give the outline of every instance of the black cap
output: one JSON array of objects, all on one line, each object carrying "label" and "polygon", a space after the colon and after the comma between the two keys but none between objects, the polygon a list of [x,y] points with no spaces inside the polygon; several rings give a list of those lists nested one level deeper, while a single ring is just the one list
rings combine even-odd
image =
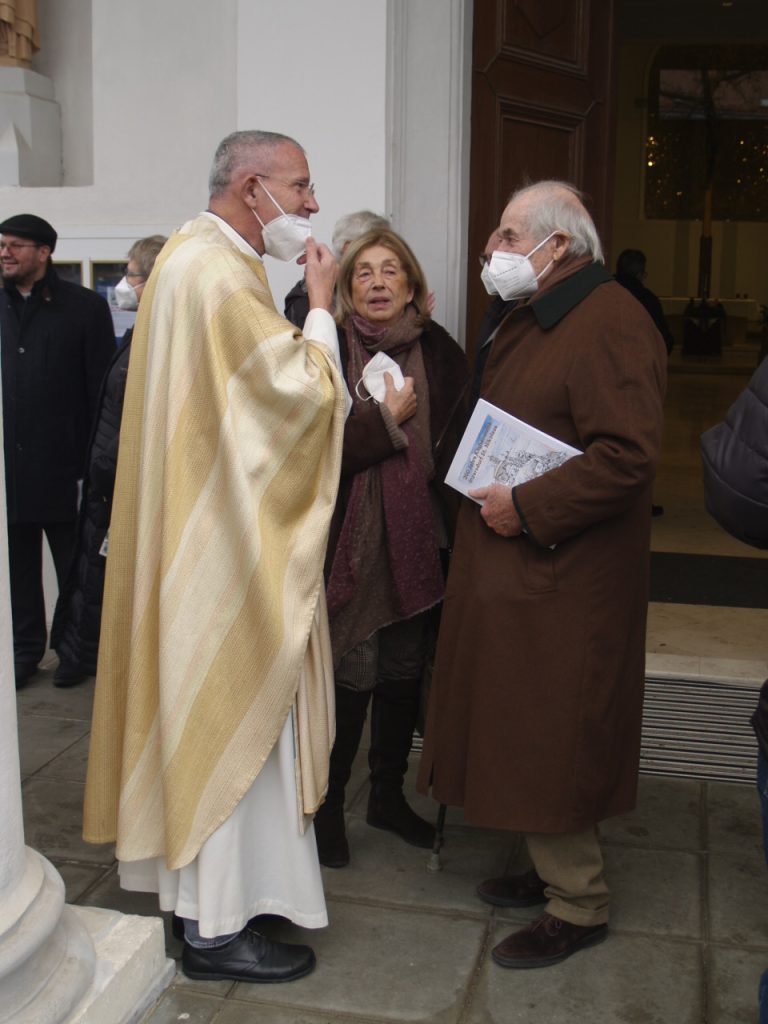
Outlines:
[{"label": "black cap", "polygon": [[50,247],[51,252],[54,251],[57,239],[57,234],[53,227],[45,220],[35,215],[29,214],[18,214],[7,219],[0,224],[0,234],[8,234],[31,240]]}]

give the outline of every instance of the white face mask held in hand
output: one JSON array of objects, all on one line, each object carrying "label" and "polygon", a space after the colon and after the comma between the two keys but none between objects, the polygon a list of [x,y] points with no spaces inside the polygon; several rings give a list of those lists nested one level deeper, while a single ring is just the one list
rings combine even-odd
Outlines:
[{"label": "white face mask held in hand", "polygon": [[[384,401],[386,393],[386,385],[383,373],[388,372],[392,376],[395,390],[399,391],[404,387],[404,380],[402,371],[396,362],[384,352],[378,352],[365,366],[361,380],[357,382],[355,390],[360,400],[367,401],[371,397],[380,403]],[[360,383],[364,385],[369,394],[368,398],[360,394]]]},{"label": "white face mask held in hand", "polygon": [[114,288],[115,301],[119,309],[130,311],[136,311],[138,308],[138,298],[135,287],[128,282],[126,277],[123,277]]},{"label": "white face mask held in hand", "polygon": [[534,294],[538,287],[538,282],[552,266],[552,260],[537,276],[529,258],[558,232],[553,232],[539,243],[526,255],[495,250],[488,265],[489,276],[502,299],[507,300],[525,297]]},{"label": "white face mask held in hand", "polygon": [[300,256],[306,250],[306,238],[312,234],[311,227],[308,219],[294,214],[287,214],[277,202],[263,183],[259,182],[271,201],[280,212],[280,216],[265,224],[253,208],[252,212],[262,227],[262,236],[265,253],[281,261],[290,261]]}]

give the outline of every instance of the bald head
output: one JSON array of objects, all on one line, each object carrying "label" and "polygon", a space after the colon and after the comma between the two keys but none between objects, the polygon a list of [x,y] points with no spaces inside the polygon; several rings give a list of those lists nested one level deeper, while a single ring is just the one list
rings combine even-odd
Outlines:
[{"label": "bald head", "polygon": [[582,194],[570,183],[553,180],[544,180],[517,190],[512,195],[502,217],[502,222],[511,213],[515,220],[523,226],[525,233],[537,243],[557,232],[563,232],[568,238],[568,252],[573,255],[590,255],[594,262],[603,262],[602,247],[593,222],[584,205]]}]

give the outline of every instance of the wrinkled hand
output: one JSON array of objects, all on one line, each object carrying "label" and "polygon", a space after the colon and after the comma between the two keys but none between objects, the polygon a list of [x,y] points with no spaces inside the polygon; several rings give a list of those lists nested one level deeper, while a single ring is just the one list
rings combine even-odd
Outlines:
[{"label": "wrinkled hand", "polygon": [[333,307],[333,295],[338,269],[338,265],[330,249],[310,236],[306,241],[306,254],[297,262],[305,261],[305,278],[309,300],[310,308],[323,308],[332,311]]},{"label": "wrinkled hand", "polygon": [[511,488],[498,484],[494,484],[488,487],[479,488],[469,491],[469,495],[483,502],[480,513],[487,525],[498,534],[505,537],[513,537],[519,535],[522,531],[522,525],[512,499]]},{"label": "wrinkled hand", "polygon": [[382,404],[386,406],[398,425],[411,417],[416,411],[418,402],[414,387],[414,378],[405,376],[403,387],[398,391],[395,387],[392,375],[385,371],[383,375],[385,386],[385,396]]}]

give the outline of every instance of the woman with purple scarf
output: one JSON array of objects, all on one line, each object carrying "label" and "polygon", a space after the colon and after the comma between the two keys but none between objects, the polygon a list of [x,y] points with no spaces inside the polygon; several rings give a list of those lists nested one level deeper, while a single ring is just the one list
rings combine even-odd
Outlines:
[{"label": "woman with purple scarf", "polygon": [[344,818],[344,792],[371,702],[370,787],[367,824],[393,832],[414,846],[431,848],[435,829],[409,807],[402,790],[420,702],[421,678],[434,641],[435,623],[444,591],[444,571],[457,505],[443,481],[465,422],[464,400],[469,378],[466,356],[444,329],[430,320],[425,275],[407,244],[395,233],[386,229],[368,232],[348,247],[337,280],[337,315],[342,365],[354,404],[345,429],[340,489],[331,529],[326,568],[327,595],[336,684],[336,738],[331,757],[328,795],[314,819],[320,862],[329,867],[343,867],[350,861]]}]

